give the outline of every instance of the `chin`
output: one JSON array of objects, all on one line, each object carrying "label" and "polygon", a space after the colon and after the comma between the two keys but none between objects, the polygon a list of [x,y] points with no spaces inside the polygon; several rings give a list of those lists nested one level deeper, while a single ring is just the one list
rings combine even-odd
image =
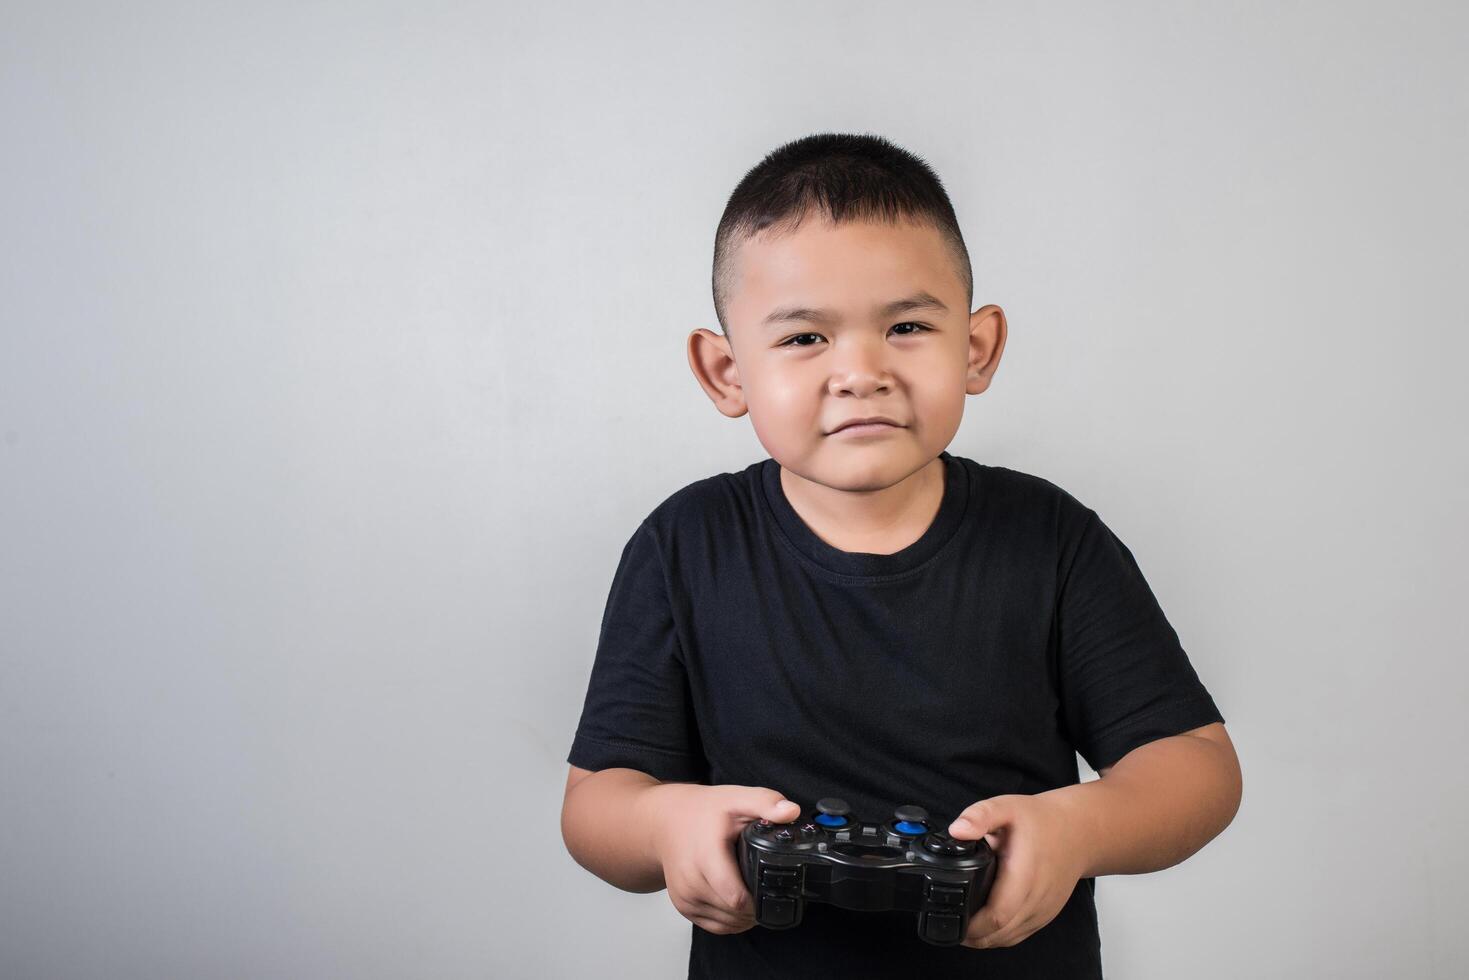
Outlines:
[{"label": "chin", "polygon": [[884,489],[899,483],[925,464],[929,460],[916,458],[912,452],[889,448],[840,446],[830,448],[811,461],[810,469],[794,468],[798,474],[836,489],[858,492]]}]

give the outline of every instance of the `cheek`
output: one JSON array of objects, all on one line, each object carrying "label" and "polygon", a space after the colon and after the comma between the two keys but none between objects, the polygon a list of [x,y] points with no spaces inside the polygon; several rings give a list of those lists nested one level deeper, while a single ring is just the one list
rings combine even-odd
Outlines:
[{"label": "cheek", "polygon": [[746,396],[753,414],[759,412],[769,417],[780,420],[801,421],[813,416],[819,409],[819,393],[799,371],[790,370],[772,371],[763,372],[754,386],[747,386]]},{"label": "cheek", "polygon": [[930,382],[914,386],[912,393],[915,412],[932,429],[956,428],[964,413],[966,402],[964,370],[955,371],[947,365],[929,376]]},{"label": "cheek", "polygon": [[796,443],[808,438],[811,432],[820,426],[820,390],[800,378],[798,371],[763,372],[755,383],[746,385],[745,394],[750,420],[757,437],[767,449],[778,448],[787,443]]}]

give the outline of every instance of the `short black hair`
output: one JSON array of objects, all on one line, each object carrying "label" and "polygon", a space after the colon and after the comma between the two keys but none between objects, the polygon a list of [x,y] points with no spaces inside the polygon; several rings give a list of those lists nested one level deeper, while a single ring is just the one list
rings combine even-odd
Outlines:
[{"label": "short black hair", "polygon": [[958,273],[966,288],[966,308],[973,303],[973,276],[971,263],[952,204],[937,174],[923,159],[879,136],[867,134],[825,133],[802,137],[778,147],[747,172],[731,194],[716,231],[712,279],[715,312],[722,331],[728,336],[726,305],[733,278],[732,258],[739,244],[775,225],[793,231],[808,212],[818,211],[837,223],[849,220],[930,222],[943,236],[955,258]]}]

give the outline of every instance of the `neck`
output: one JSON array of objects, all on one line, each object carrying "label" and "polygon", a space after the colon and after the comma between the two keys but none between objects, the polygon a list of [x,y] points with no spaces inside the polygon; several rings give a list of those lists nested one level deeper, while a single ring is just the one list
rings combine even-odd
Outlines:
[{"label": "neck", "polygon": [[892,486],[861,490],[836,489],[804,478],[781,466],[781,484],[790,505],[819,538],[840,550],[879,554],[889,554],[907,547],[919,539],[936,517],[942,501],[945,485],[944,460],[937,458]]}]

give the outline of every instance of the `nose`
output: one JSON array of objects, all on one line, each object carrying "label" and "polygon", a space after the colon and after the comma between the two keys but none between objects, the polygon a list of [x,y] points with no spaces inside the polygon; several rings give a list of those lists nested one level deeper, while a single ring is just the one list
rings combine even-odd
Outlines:
[{"label": "nose", "polygon": [[829,391],[833,394],[849,393],[854,396],[863,397],[888,390],[891,383],[886,366],[887,350],[881,338],[875,343],[866,339],[846,338],[847,342],[836,353],[829,382]]}]

